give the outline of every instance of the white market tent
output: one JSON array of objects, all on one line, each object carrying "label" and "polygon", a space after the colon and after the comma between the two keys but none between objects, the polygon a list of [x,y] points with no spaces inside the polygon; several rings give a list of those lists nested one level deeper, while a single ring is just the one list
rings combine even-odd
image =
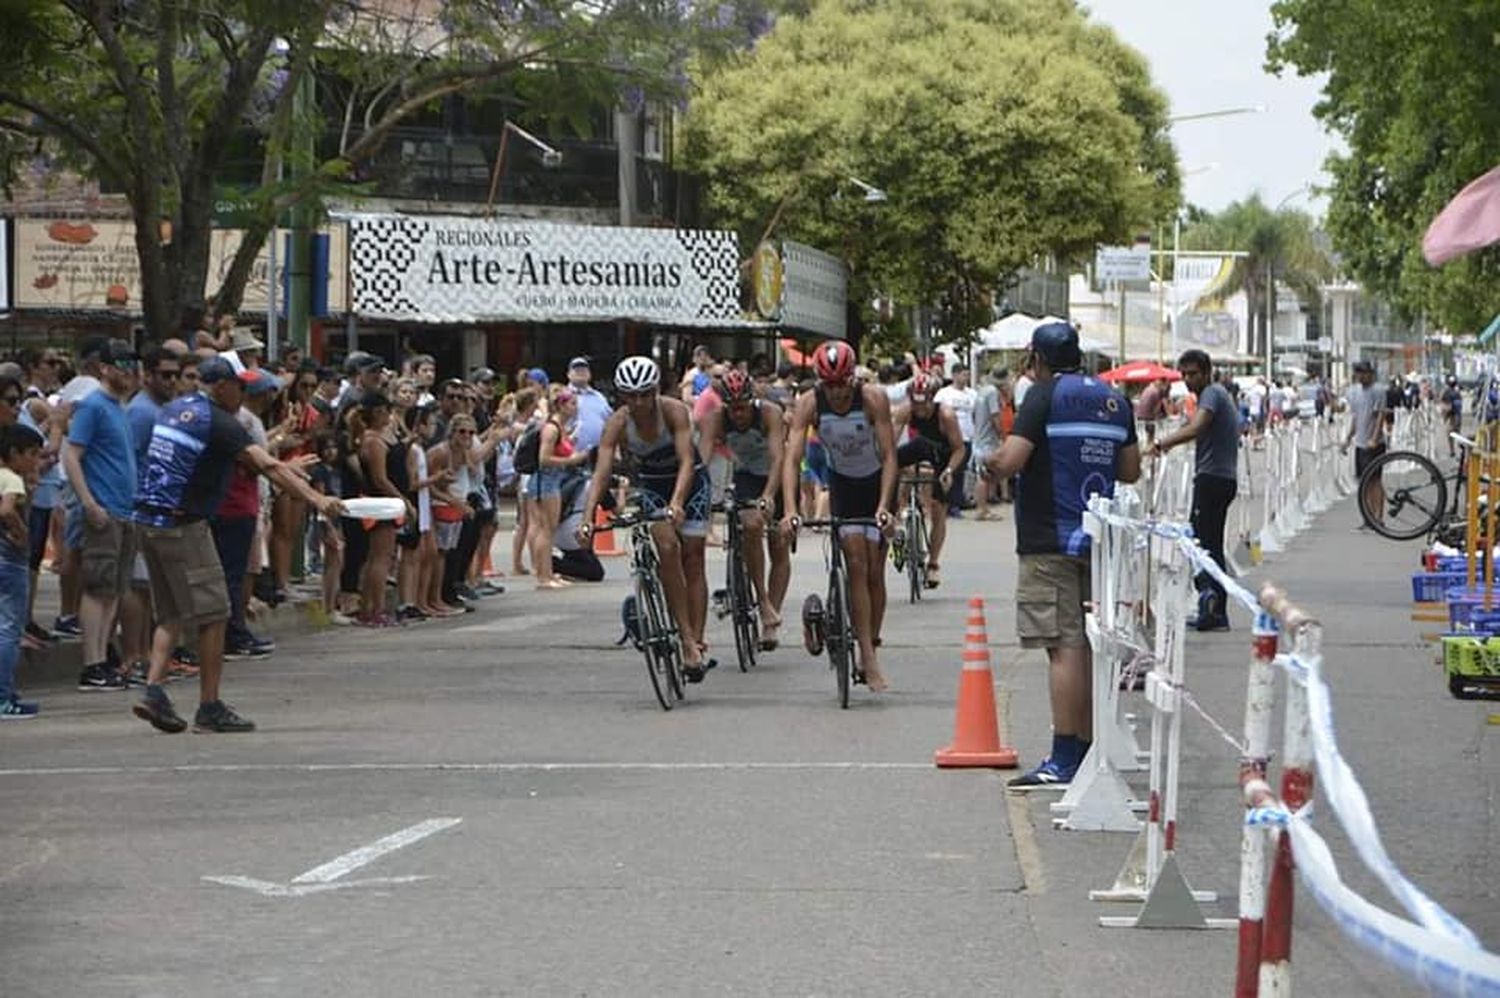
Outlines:
[{"label": "white market tent", "polygon": [[[1023,350],[1029,347],[1033,330],[1042,324],[1068,321],[1055,316],[1034,317],[1020,313],[1014,313],[974,333],[974,346],[982,350]],[[1110,352],[1110,345],[1082,336],[1080,346],[1086,352]]]}]

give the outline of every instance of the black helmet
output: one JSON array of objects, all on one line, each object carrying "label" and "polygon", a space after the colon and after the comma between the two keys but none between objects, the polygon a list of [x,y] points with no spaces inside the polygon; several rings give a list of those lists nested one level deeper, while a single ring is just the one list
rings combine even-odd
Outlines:
[{"label": "black helmet", "polygon": [[1083,364],[1078,332],[1071,323],[1058,321],[1044,324],[1034,328],[1031,340],[1031,348],[1053,372],[1076,371]]}]

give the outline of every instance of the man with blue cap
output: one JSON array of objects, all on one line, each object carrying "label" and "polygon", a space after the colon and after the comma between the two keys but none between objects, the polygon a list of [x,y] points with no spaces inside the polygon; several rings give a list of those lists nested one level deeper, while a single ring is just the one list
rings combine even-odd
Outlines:
[{"label": "man with blue cap", "polygon": [[1027,366],[1034,367],[1036,380],[1017,414],[1012,433],[986,463],[991,473],[1003,479],[1020,473],[1015,516],[1019,568],[1016,592],[1018,636],[1023,647],[1047,649],[1053,733],[1052,753],[1033,769],[1009,782],[1015,790],[1068,787],[1091,743],[1091,649],[1086,632],[1084,604],[1091,600],[1090,541],[1083,529],[1082,516],[1091,495],[1112,496],[1116,481],[1133,482],[1139,478],[1140,458],[1131,406],[1113,387],[1080,372],[1082,357],[1077,330],[1067,322],[1049,322],[1034,329]]},{"label": "man with blue cap", "polygon": [[171,655],[185,627],[197,626],[200,663],[200,704],[194,719],[194,730],[220,733],[253,731],[255,726],[222,701],[219,690],[230,602],[223,571],[207,521],[219,505],[235,464],[266,476],[328,517],[341,512],[340,500],[316,492],[301,473],[254,443],[236,418],[250,384],[263,376],[253,371],[240,372],[224,357],[213,357],[199,364],[202,391],[184,395],[163,406],[154,428],[135,501],[134,516],[150,577],[153,604],[157,619],[144,698],[132,708],[135,715],[168,733],[182,732],[188,723],[176,713],[162,686]]}]

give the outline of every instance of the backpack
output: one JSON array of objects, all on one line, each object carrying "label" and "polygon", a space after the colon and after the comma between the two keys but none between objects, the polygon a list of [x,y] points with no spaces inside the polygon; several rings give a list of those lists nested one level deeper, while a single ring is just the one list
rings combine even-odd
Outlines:
[{"label": "backpack", "polygon": [[539,469],[539,454],[541,430],[543,423],[535,423],[524,431],[516,444],[513,461],[515,471],[520,474],[535,474]]}]

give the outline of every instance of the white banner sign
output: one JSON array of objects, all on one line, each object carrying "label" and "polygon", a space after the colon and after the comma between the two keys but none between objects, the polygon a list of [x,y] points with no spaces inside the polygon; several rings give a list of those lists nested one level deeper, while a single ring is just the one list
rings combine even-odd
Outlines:
[{"label": "white banner sign", "polygon": [[847,267],[838,257],[787,239],[782,246],[784,293],[781,320],[783,326],[841,339],[847,337]]},{"label": "white banner sign", "polygon": [[1150,245],[1135,246],[1099,247],[1096,253],[1095,270],[1095,281],[1100,284],[1134,281],[1145,281],[1150,279]]},{"label": "white banner sign", "polygon": [[1226,296],[1235,265],[1235,257],[1212,255],[1180,255],[1176,259],[1173,286],[1179,346],[1196,345],[1213,351],[1240,352],[1244,346],[1242,333],[1245,327],[1245,304],[1242,296]]},{"label": "white banner sign", "polygon": [[490,220],[464,216],[350,215],[352,309],[361,317],[423,322],[464,323],[495,321],[580,321],[625,319],[703,326],[740,324],[738,247],[735,233],[724,231],[623,228]]}]

